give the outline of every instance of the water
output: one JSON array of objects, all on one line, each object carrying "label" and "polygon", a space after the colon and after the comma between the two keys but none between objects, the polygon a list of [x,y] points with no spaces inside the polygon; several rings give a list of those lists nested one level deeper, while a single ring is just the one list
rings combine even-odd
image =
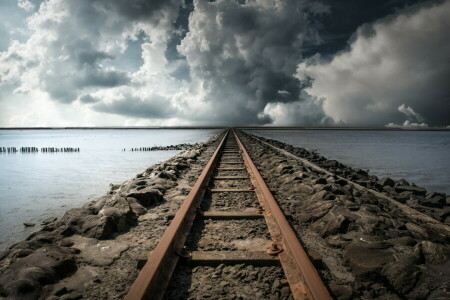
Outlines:
[{"label": "water", "polygon": [[394,179],[403,178],[425,188],[429,191],[444,192],[450,195],[450,131],[380,131],[358,130],[250,130],[249,132],[268,138],[276,139],[289,144],[315,151],[327,158],[334,159],[348,166],[370,170],[370,174],[376,175],[380,178],[388,176]]},{"label": "water", "polygon": [[[183,143],[195,143],[204,141],[220,131],[211,129],[191,130],[179,130],[152,129],[148,130],[0,130],[0,147],[69,147],[80,148],[80,153],[60,153],[0,154],[0,251],[13,241],[21,240],[38,227],[41,221],[49,217],[60,217],[67,209],[77,207],[106,193],[110,183],[121,183],[154,164],[166,160],[180,151],[124,152],[122,148],[165,146]],[[38,226],[31,228],[24,228],[23,222],[33,222]]]}]

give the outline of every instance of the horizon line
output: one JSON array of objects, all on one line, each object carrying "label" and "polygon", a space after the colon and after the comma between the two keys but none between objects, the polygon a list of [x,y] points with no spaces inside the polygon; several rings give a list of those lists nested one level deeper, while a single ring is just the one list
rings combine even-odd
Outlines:
[{"label": "horizon line", "polygon": [[0,130],[84,130],[107,129],[222,129],[226,128],[259,129],[264,129],[309,130],[367,130],[390,131],[450,131],[450,128],[446,127],[391,127],[369,126],[295,126],[260,126],[256,125],[252,126],[228,126],[224,125],[222,126],[219,125],[215,126],[47,126],[49,127],[41,126],[31,127],[27,126],[21,127],[0,127]]}]

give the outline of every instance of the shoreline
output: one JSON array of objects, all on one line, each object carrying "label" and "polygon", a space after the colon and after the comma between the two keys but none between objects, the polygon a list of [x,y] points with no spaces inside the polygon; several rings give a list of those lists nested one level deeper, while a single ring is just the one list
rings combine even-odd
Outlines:
[{"label": "shoreline", "polygon": [[[82,207],[68,210],[61,219],[48,222],[34,232],[25,240],[10,245],[6,251],[0,253],[0,296],[7,297],[14,295],[34,299],[67,297],[76,299],[81,298],[120,299],[127,291],[138,271],[136,265],[140,257],[154,248],[169,222],[167,216],[177,211],[209,156],[207,151],[219,141],[223,132],[208,140],[178,154],[166,161],[152,166],[121,184],[113,185],[106,195],[87,203]],[[280,177],[270,179],[278,185],[285,184],[287,190],[280,190],[281,195],[291,196],[304,195],[315,190],[326,190],[320,195],[336,194],[338,198],[346,191],[338,187],[333,187],[333,179],[325,176],[330,189],[323,185],[323,178],[312,181],[314,185],[306,186],[309,176],[315,177],[313,170],[306,170],[300,178],[305,184],[298,186],[298,176],[292,177],[291,167],[286,169],[286,162],[280,159],[280,164],[270,169]],[[318,219],[309,219],[318,222],[315,229],[328,235],[339,233],[341,229],[327,227],[321,218],[335,212],[329,206],[320,208],[318,212],[312,212]],[[440,240],[431,230],[427,239],[421,229],[408,225],[416,240],[431,239],[434,243]],[[294,152],[302,153],[306,150],[276,141],[274,143]],[[307,153],[312,159],[326,164],[330,162],[316,153]],[[443,251],[438,244],[432,244],[434,251]],[[347,167],[337,162],[338,167],[345,170]],[[348,283],[337,288],[348,289]],[[295,209],[291,215],[299,214]],[[255,143],[255,149],[262,146]],[[332,226],[340,226],[344,223],[339,223]],[[427,224],[431,229],[433,224]],[[31,269],[26,265],[33,265]]]}]

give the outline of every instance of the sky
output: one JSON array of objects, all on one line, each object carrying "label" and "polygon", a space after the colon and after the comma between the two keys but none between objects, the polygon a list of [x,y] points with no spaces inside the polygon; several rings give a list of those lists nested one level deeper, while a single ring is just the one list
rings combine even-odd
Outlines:
[{"label": "sky", "polygon": [[450,127],[450,1],[388,0],[376,1],[340,0],[90,0],[0,0],[0,127],[144,126],[362,126],[419,128],[432,127]]}]

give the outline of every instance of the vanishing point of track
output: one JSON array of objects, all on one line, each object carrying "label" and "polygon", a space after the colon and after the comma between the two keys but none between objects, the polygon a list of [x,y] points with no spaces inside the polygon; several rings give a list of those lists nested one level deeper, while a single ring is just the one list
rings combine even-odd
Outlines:
[{"label": "vanishing point of track", "polygon": [[[332,299],[306,253],[262,177],[252,161],[244,146],[234,131],[228,130],[200,175],[156,247],[149,255],[137,278],[124,299],[162,299],[177,264],[181,261],[196,265],[216,265],[221,263],[231,265],[241,263],[260,266],[281,265],[283,269],[294,299]],[[187,238],[193,228],[193,224],[196,218],[228,220],[245,219],[264,219],[267,225],[272,243],[271,247],[257,251],[188,251],[185,245]],[[253,210],[221,211],[202,211],[200,208],[206,192],[213,193],[255,193],[259,203],[258,208]],[[209,188],[210,182],[220,180],[244,180],[251,182],[247,188]],[[217,176],[217,171],[241,172],[246,175]],[[243,163],[244,167],[237,167]]]}]

